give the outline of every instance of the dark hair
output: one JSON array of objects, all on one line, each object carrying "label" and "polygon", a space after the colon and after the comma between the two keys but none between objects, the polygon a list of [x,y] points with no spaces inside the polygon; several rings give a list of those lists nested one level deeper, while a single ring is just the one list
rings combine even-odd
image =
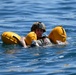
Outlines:
[{"label": "dark hair", "polygon": [[46,30],[46,28],[44,23],[40,22],[36,22],[32,25],[31,30],[32,31],[34,31],[38,28],[42,29],[44,33]]}]

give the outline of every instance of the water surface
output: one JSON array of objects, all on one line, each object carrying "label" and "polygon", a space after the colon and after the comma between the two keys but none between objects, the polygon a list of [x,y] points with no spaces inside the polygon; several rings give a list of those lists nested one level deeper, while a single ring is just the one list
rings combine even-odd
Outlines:
[{"label": "water surface", "polygon": [[67,33],[67,40],[69,43],[68,45],[64,46],[57,46],[49,47],[31,48],[25,48],[14,45],[15,46],[9,45],[3,45],[2,42],[1,38],[0,40],[0,74],[3,75],[38,75],[76,75],[76,60],[75,62],[76,56],[75,58],[76,54],[76,21],[75,23],[76,17],[76,0],[41,0],[1,0],[0,3],[0,34],[1,34],[5,31],[12,31],[20,35],[20,36],[24,36],[29,32],[31,27],[33,23],[37,21],[41,21],[41,22],[45,23],[47,32],[44,34],[48,34],[47,35],[51,32],[52,28],[53,28],[58,25],[62,25],[65,29]]}]

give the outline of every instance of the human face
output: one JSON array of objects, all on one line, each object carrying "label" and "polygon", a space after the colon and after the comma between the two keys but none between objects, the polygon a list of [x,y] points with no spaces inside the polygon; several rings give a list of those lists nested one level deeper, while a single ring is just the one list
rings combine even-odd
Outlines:
[{"label": "human face", "polygon": [[36,29],[36,32],[38,39],[42,37],[43,31],[42,29]]}]

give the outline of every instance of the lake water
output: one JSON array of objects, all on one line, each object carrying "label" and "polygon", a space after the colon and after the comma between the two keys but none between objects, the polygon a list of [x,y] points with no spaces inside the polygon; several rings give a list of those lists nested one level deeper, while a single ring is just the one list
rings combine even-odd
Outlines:
[{"label": "lake water", "polygon": [[2,42],[1,38],[0,40],[0,74],[3,75],[76,75],[76,40],[76,0],[31,0],[0,0],[0,34],[1,34],[5,31],[12,31],[20,35],[20,36],[24,36],[29,32],[31,27],[34,22],[39,21],[44,22],[42,23],[46,24],[46,28],[47,30],[45,34],[47,34],[47,35],[51,32],[52,28],[53,28],[58,25],[62,25],[65,29],[67,33],[67,40],[69,43],[68,45],[64,46],[57,46],[49,47],[31,48],[25,48],[14,45],[15,46],[9,45],[3,45]]}]

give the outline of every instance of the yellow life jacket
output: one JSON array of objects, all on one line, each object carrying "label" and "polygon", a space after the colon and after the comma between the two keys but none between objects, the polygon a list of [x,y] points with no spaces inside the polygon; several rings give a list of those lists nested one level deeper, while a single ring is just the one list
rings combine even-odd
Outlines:
[{"label": "yellow life jacket", "polygon": [[13,32],[3,32],[1,36],[1,38],[3,42],[3,43],[8,44],[18,44],[21,37],[17,34]]},{"label": "yellow life jacket", "polygon": [[28,33],[26,37],[25,36],[25,41],[27,45],[31,45],[33,40],[37,40],[37,36],[35,32],[31,31],[33,32]]},{"label": "yellow life jacket", "polygon": [[48,37],[53,43],[57,44],[57,40],[63,42],[65,42],[67,37],[65,29],[61,26],[57,26],[53,29],[52,30],[48,36]]}]

